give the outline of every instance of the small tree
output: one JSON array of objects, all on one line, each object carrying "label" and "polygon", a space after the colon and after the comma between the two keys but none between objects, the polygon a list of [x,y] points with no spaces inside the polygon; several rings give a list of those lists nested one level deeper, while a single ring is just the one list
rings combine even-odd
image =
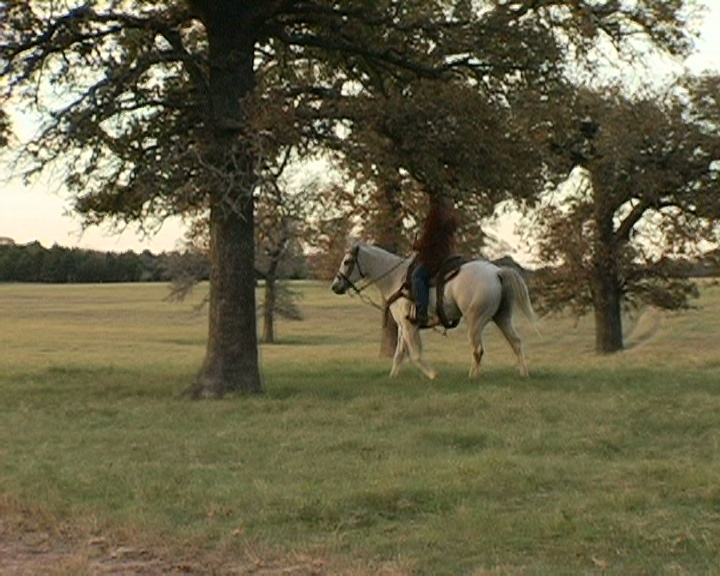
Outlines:
[{"label": "small tree", "polygon": [[264,281],[262,308],[262,342],[267,343],[275,343],[275,319],[277,315],[292,320],[302,320],[302,315],[296,304],[299,294],[281,282],[282,265],[296,257],[302,250],[299,240],[306,236],[303,216],[313,204],[311,195],[307,189],[290,193],[278,180],[279,173],[276,178],[268,181],[261,189],[257,202],[258,217],[256,223],[256,272]]},{"label": "small tree", "polygon": [[663,99],[655,95],[631,98],[616,90],[579,92],[570,117],[580,129],[569,146],[559,147],[581,165],[574,186],[552,196],[535,215],[533,234],[537,239],[537,255],[547,267],[538,274],[545,311],[568,307],[578,316],[593,310],[595,319],[596,350],[604,354],[623,349],[622,308],[648,304],[667,309],[685,308],[697,291],[691,281],[671,276],[667,257],[696,254],[705,243],[718,243],[720,236],[716,222],[720,215],[720,138],[717,133],[720,110],[717,96],[718,78],[708,78],[701,81],[686,81],[684,89]]}]

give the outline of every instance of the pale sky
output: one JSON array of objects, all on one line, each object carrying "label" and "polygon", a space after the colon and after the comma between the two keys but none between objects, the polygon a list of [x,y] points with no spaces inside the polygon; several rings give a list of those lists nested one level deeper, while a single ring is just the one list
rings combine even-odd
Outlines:
[{"label": "pale sky", "polygon": [[[79,247],[110,251],[133,250],[137,252],[147,249],[156,252],[176,249],[182,240],[183,230],[181,223],[177,220],[167,221],[158,234],[151,237],[144,237],[133,229],[129,229],[118,235],[107,228],[92,228],[82,233],[79,220],[71,214],[69,199],[53,191],[54,187],[39,182],[29,188],[15,180],[8,183],[0,175],[0,237],[9,237],[21,245],[36,240],[48,248],[55,243],[69,247]],[[720,0],[705,0],[708,10],[701,27],[701,37],[697,43],[697,54],[690,58],[687,63],[691,70],[698,72],[709,69],[720,70]],[[525,252],[512,233],[513,222],[500,227],[500,233],[520,253]]]}]

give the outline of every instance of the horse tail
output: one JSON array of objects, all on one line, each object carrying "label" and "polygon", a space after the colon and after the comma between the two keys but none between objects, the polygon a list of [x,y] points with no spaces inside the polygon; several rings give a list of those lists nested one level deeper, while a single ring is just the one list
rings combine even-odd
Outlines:
[{"label": "horse tail", "polygon": [[538,319],[531,303],[527,286],[521,274],[513,268],[501,267],[498,272],[499,277],[502,285],[502,305],[509,306],[511,309],[518,308],[529,321],[537,328],[537,323]]}]

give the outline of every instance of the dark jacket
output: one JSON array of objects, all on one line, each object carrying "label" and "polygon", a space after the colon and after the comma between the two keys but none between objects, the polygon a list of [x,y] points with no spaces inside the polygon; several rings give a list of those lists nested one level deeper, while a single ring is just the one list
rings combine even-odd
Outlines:
[{"label": "dark jacket", "polygon": [[459,217],[453,208],[445,201],[436,197],[431,197],[430,208],[424,223],[421,236],[416,240],[413,247],[417,252],[417,261],[424,266],[430,276],[437,273],[442,262],[455,253],[455,235],[459,225]]}]

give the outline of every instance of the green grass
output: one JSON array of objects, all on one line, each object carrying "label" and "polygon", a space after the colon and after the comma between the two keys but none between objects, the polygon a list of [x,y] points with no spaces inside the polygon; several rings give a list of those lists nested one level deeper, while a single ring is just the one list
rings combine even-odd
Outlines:
[{"label": "green grass", "polygon": [[407,365],[396,380],[388,380],[389,360],[378,358],[379,314],[359,301],[332,295],[323,284],[301,284],[306,322],[278,324],[279,345],[261,347],[265,394],[258,397],[233,397],[220,401],[192,402],[180,397],[203,358],[206,318],[194,310],[203,290],[184,303],[164,303],[165,287],[153,285],[97,286],[0,286],[0,492],[19,502],[33,503],[51,518],[93,523],[100,530],[122,529],[153,541],[167,539],[240,555],[249,544],[286,553],[340,559],[342,564],[414,574],[714,574],[720,553],[720,288],[706,286],[698,309],[681,314],[655,314],[630,321],[628,340],[640,344],[621,354],[598,358],[593,352],[592,322],[555,318],[542,321],[539,335],[522,322],[532,379],[519,379],[511,351],[494,328],[488,328],[484,373],[478,380],[467,379],[471,354],[461,327],[446,338],[432,333],[425,338],[428,358],[441,372],[437,380],[429,382]]}]

